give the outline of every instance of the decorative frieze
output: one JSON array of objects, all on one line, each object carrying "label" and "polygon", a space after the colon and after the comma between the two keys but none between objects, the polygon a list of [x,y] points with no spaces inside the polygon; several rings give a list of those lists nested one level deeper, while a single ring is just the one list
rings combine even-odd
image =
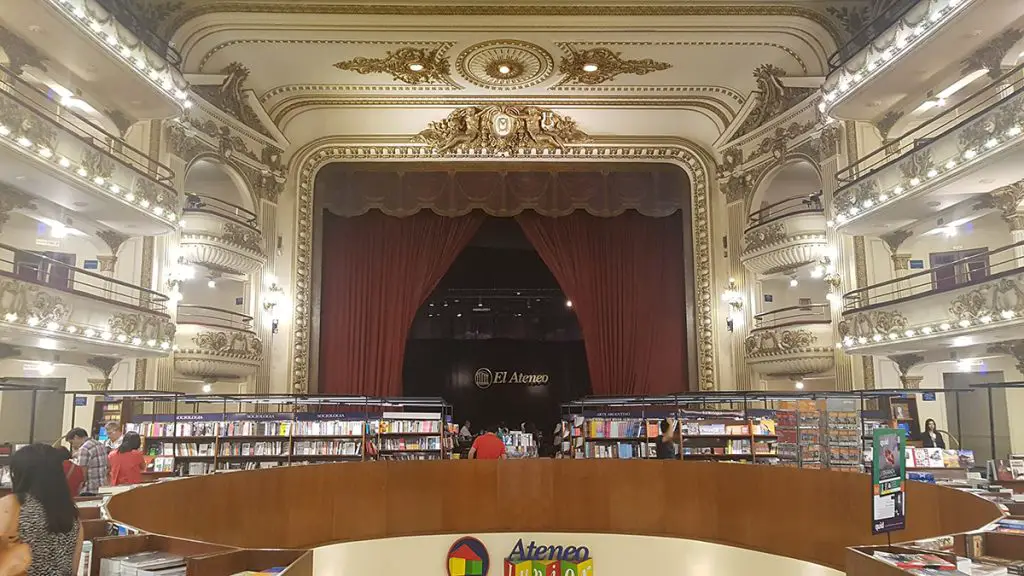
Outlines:
[{"label": "decorative frieze", "polygon": [[562,58],[560,65],[560,71],[564,76],[559,85],[576,84],[595,85],[605,83],[623,74],[642,75],[671,68],[671,64],[648,58],[644,59],[629,59],[623,58],[621,52],[617,52],[604,47],[599,47],[578,51],[569,44],[559,44],[568,54]]},{"label": "decorative frieze", "polygon": [[749,231],[744,236],[744,252],[753,252],[767,247],[782,241],[786,238],[786,230],[785,225],[781,222],[774,222]]},{"label": "decorative frieze", "polygon": [[994,80],[999,78],[1003,75],[1002,62],[1011,49],[1024,37],[1024,30],[1016,28],[1011,28],[1005,30],[991,40],[985,45],[978,49],[962,62],[962,74],[966,75],[981,69],[987,70],[988,76]]},{"label": "decorative frieze", "polygon": [[234,223],[226,222],[223,226],[222,240],[262,255],[264,254],[262,246],[262,236],[259,231]]},{"label": "decorative frieze", "polygon": [[754,70],[753,75],[757,84],[756,100],[754,105],[737,131],[736,137],[745,135],[768,123],[779,115],[812,95],[817,90],[808,88],[795,88],[787,87],[781,82],[781,78],[786,76],[786,71],[772,64],[763,64]]},{"label": "decorative frieze", "polygon": [[902,313],[895,311],[878,310],[874,311],[859,313],[844,317],[839,326],[839,333],[844,339],[848,337],[859,340],[863,339],[862,344],[866,344],[869,339],[877,342],[891,334],[900,334],[908,327],[908,320]]},{"label": "decorative frieze", "polygon": [[208,102],[229,114],[247,126],[266,136],[271,136],[256,112],[241,93],[250,74],[249,69],[239,62],[232,62],[219,72],[226,76],[219,86],[193,86],[193,90],[201,96]]},{"label": "decorative frieze", "polygon": [[444,120],[430,123],[413,141],[424,143],[442,155],[475,149],[489,150],[502,155],[516,155],[525,150],[562,150],[572,145],[589,141],[589,137],[577,127],[575,121],[550,110],[532,106],[503,104],[478,107],[474,106],[457,109]]},{"label": "decorative frieze", "polygon": [[451,85],[449,60],[444,54],[452,43],[446,43],[440,46],[432,48],[416,47],[403,47],[396,50],[387,51],[383,57],[374,58],[366,57],[357,57],[350,60],[337,62],[333,65],[340,70],[355,72],[359,74],[388,74],[395,80],[411,85],[435,83],[445,85]]},{"label": "decorative frieze", "polygon": [[1024,291],[1019,280],[1014,278],[1003,278],[993,282],[987,283],[958,296],[950,303],[949,312],[953,321],[965,328],[976,322],[988,323],[1000,317],[1005,319],[1024,316]]},{"label": "decorative frieze", "polygon": [[810,347],[817,342],[817,337],[808,329],[793,329],[791,330],[758,330],[747,337],[744,342],[747,356],[762,354],[771,354],[788,353]]},{"label": "decorative frieze", "polygon": [[263,352],[262,341],[252,333],[243,331],[200,331],[192,339],[197,351],[212,355],[258,360],[262,358]]}]

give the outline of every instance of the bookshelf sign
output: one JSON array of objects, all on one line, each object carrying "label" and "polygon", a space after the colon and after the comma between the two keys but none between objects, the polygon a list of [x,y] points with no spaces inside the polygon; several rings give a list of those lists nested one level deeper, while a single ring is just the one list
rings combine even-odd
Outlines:
[{"label": "bookshelf sign", "polygon": [[905,529],[906,449],[906,437],[901,429],[880,428],[873,431],[872,440],[873,451],[872,466],[872,534],[878,534]]}]

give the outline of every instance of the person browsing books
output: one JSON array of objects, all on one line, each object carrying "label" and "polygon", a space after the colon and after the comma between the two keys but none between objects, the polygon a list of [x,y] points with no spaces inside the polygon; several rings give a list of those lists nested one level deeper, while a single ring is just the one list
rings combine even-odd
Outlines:
[{"label": "person browsing books", "polygon": [[475,439],[472,446],[469,451],[468,456],[469,459],[491,460],[496,459],[507,459],[506,448],[501,438],[495,434],[495,427],[492,425],[487,427],[486,431]]},{"label": "person browsing books", "polygon": [[128,432],[124,437],[118,449],[110,453],[108,457],[110,472],[110,485],[114,486],[138,484],[142,482],[142,474],[145,470],[147,464],[141,451],[141,438],[136,432]]},{"label": "person browsing books", "polygon": [[77,573],[82,544],[82,535],[77,509],[69,492],[61,463],[63,458],[54,447],[43,444],[32,444],[19,449],[11,458],[12,494],[0,500],[0,573],[27,576],[71,576]]},{"label": "person browsing books", "polygon": [[655,439],[656,459],[676,459],[676,454],[674,432],[674,425],[667,419],[661,421],[660,428],[661,434]]},{"label": "person browsing books", "polygon": [[84,470],[85,480],[82,495],[94,495],[98,493],[100,487],[107,484],[109,466],[106,448],[99,442],[89,437],[87,432],[81,428],[74,428],[65,435],[65,439],[71,446],[72,452],[76,454],[76,463]]},{"label": "person browsing books", "polygon": [[940,432],[938,431],[936,423],[934,420],[929,418],[925,422],[925,431],[922,437],[922,443],[924,448],[939,448],[944,449],[947,448]]},{"label": "person browsing books", "polygon": [[123,433],[121,425],[117,422],[111,421],[104,426],[107,434],[107,440],[103,442],[108,452],[117,450],[121,443],[123,438]]}]

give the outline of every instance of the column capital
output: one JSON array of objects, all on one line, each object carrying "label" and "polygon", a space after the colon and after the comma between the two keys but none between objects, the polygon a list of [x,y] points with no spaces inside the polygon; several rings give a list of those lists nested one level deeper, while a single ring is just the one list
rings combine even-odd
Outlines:
[{"label": "column capital", "polygon": [[99,270],[102,273],[110,275],[114,274],[115,267],[117,260],[117,256],[113,255],[98,255],[97,259],[100,265]]},{"label": "column capital", "polygon": [[923,381],[924,376],[901,376],[900,379],[902,385],[904,389],[911,389],[915,390],[920,389],[921,382]]},{"label": "column capital", "polygon": [[899,271],[904,271],[909,270],[909,262],[912,256],[913,255],[904,253],[902,254],[892,254],[891,259],[893,263],[894,270]]}]

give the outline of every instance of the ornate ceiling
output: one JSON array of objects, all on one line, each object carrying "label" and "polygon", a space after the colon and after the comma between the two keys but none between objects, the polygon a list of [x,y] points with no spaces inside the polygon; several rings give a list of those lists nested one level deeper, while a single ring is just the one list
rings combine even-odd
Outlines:
[{"label": "ornate ceiling", "polygon": [[[359,0],[343,3],[320,0],[277,2],[257,0],[139,0],[148,19],[159,23],[183,55],[183,71],[200,93],[212,91],[240,65],[247,73],[241,87],[251,102],[229,102],[233,108],[260,108],[294,146],[329,134],[412,135],[449,115],[453,107],[501,103],[546,106],[574,118],[590,135],[669,135],[687,138],[710,148],[759,86],[753,71],[767,64],[780,73],[784,85],[796,88],[817,87],[827,72],[826,60],[845,30],[869,15],[870,2],[809,0],[796,2],[644,1],[632,6],[597,0],[588,3],[478,0],[453,4],[405,0],[400,4],[380,4]],[[258,124],[258,113],[241,112]]]}]

